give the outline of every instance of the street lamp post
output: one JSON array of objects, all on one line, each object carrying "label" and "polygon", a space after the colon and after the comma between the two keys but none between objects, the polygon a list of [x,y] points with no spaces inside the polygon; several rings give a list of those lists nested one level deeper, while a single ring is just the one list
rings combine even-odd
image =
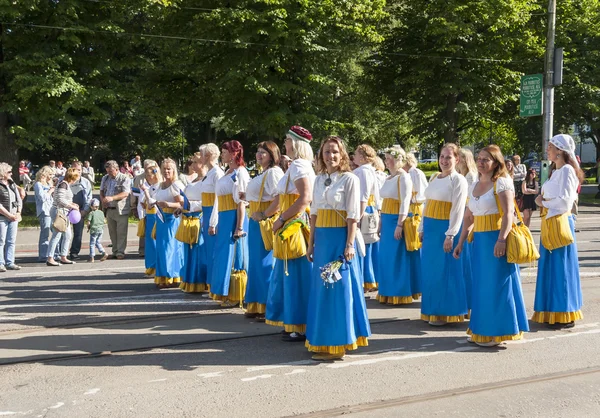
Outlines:
[{"label": "street lamp post", "polygon": [[543,136],[542,151],[545,161],[547,158],[547,147],[549,139],[553,136],[554,99],[554,65],[555,43],[556,21],[556,0],[549,0],[548,9],[548,29],[546,45],[545,68],[544,96],[543,101],[544,116],[543,117]]}]

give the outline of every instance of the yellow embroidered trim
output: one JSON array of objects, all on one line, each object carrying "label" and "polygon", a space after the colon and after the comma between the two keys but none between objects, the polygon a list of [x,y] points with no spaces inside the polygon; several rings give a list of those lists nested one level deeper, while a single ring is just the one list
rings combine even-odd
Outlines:
[{"label": "yellow embroidered trim", "polygon": [[484,232],[497,231],[501,229],[502,219],[500,214],[489,214],[491,215],[474,216],[474,225],[473,232]]},{"label": "yellow embroidered trim", "polygon": [[233,195],[229,194],[227,195],[218,196],[218,211],[220,212],[233,210],[237,209],[237,205],[233,199]]},{"label": "yellow embroidered trim", "polygon": [[458,322],[462,322],[466,319],[466,315],[451,316],[443,316],[429,315],[421,314],[421,319],[425,321],[444,321],[448,323]]},{"label": "yellow embroidered trim", "polygon": [[205,283],[188,283],[182,282],[179,287],[183,292],[188,293],[200,293],[207,292],[208,290],[208,285]]},{"label": "yellow embroidered trim", "polygon": [[579,310],[575,312],[535,312],[531,320],[535,322],[542,323],[547,323],[551,324],[558,323],[568,323],[577,320],[583,319],[583,313]]},{"label": "yellow embroidered trim", "polygon": [[523,332],[514,335],[494,336],[485,336],[474,334],[468,327],[467,334],[471,336],[473,342],[478,343],[501,342],[506,341],[510,341],[521,340],[523,336]]},{"label": "yellow embroidered trim", "polygon": [[354,343],[345,345],[335,346],[312,346],[307,339],[305,343],[305,347],[310,351],[318,353],[339,354],[344,354],[346,350],[350,351],[358,348],[359,347],[364,347],[368,346],[368,341],[367,337],[359,337]]},{"label": "yellow embroidered trim", "polygon": [[257,303],[248,303],[246,312],[248,313],[265,314],[266,312],[266,306],[265,304]]},{"label": "yellow embroidered trim", "polygon": [[347,211],[337,211],[329,209],[318,209],[317,213],[316,226],[320,228],[324,228],[345,227],[347,224],[346,219],[347,215]]},{"label": "yellow embroidered trim", "polygon": [[210,207],[214,206],[215,200],[215,193],[202,193],[202,206],[205,207]]},{"label": "yellow embroidered trim", "polygon": [[411,296],[387,296],[377,295],[377,299],[380,303],[385,304],[396,305],[409,304],[413,303],[414,300],[418,300],[422,294],[414,294]]},{"label": "yellow embroidered trim", "polygon": [[154,279],[154,283],[157,285],[171,285],[181,283],[181,278],[179,277],[172,278],[161,276],[156,276]]},{"label": "yellow embroidered trim", "polygon": [[399,212],[401,202],[399,200],[390,198],[384,198],[383,200],[381,212],[383,214],[399,215]]},{"label": "yellow embroidered trim", "polygon": [[442,220],[450,220],[450,213],[452,205],[452,202],[441,201],[435,200],[427,200],[423,216],[435,219]]}]

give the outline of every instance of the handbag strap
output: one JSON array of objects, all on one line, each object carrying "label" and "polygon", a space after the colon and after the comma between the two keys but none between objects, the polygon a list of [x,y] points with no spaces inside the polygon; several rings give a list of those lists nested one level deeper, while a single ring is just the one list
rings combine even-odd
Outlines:
[{"label": "handbag strap", "polygon": [[[262,200],[264,189],[266,178],[269,170],[270,169],[266,170],[263,176],[262,183],[261,181],[261,186],[259,194],[259,198],[258,203],[262,202]],[[286,188],[287,190],[287,186],[286,184]]]},{"label": "handbag strap", "polygon": [[[503,216],[503,212],[502,208],[500,204],[499,197],[497,193],[497,189],[496,186],[497,182],[494,182],[494,187],[493,185],[495,199],[497,204],[498,209],[501,217]],[[514,208],[520,223],[524,224],[524,222],[515,197],[514,202]]]},{"label": "handbag strap", "polygon": [[[398,195],[399,207],[400,209],[401,201],[401,191],[400,178],[400,174],[398,174],[397,187]],[[401,215],[399,214],[398,214],[399,216]]]}]

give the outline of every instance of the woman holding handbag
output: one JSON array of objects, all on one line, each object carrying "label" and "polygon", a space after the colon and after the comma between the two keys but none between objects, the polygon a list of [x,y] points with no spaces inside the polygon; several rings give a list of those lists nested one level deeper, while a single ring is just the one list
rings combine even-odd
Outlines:
[{"label": "woman holding handbag", "polygon": [[375,253],[379,251],[379,227],[380,219],[378,203],[379,199],[379,185],[373,164],[377,155],[374,149],[370,145],[362,144],[356,148],[354,156],[354,162],[359,166],[353,172],[360,180],[361,214],[359,226],[365,242],[365,255],[358,254],[357,260],[363,274],[364,282],[363,286],[365,291],[369,292],[377,290],[376,271],[373,261]]},{"label": "woman holding handbag", "polygon": [[[52,235],[46,256],[46,265],[56,267],[62,264],[75,264],[75,262],[68,260],[67,256],[72,236],[72,230],[68,215],[70,210],[79,210],[79,206],[73,202],[73,195],[70,185],[74,183],[79,179],[80,175],[78,170],[71,168],[66,173],[63,180],[57,185],[54,194],[54,201],[50,212],[52,221]],[[61,237],[63,240],[60,249],[60,264],[55,261],[53,257],[57,247],[61,241]]]},{"label": "woman holding handbag", "polygon": [[[212,275],[210,283],[210,295],[213,300],[222,302],[221,307],[232,307],[243,302],[246,284],[246,275],[248,260],[248,245],[247,240],[242,239],[248,232],[248,221],[245,215],[247,203],[245,197],[250,177],[244,162],[242,145],[237,140],[231,140],[221,145],[221,158],[223,163],[228,165],[228,169],[223,177],[218,180],[215,188],[218,204],[218,225],[214,247]],[[241,274],[232,274],[237,272]]]},{"label": "woman holding handbag", "polygon": [[577,188],[585,179],[575,157],[575,143],[569,135],[559,134],[550,139],[547,150],[548,158],[553,161],[556,167],[551,176],[542,186],[541,195],[535,199],[542,212],[542,223],[540,253],[536,285],[533,321],[548,324],[553,328],[570,328],[574,326],[574,321],[584,318],[581,312],[582,298],[577,251],[577,246],[575,241],[574,220],[570,212],[577,195]]},{"label": "woman holding handbag", "polygon": [[308,229],[305,224],[304,215],[310,204],[315,176],[312,166],[313,152],[310,143],[313,137],[308,130],[299,126],[292,126],[286,135],[285,144],[286,154],[293,159],[285,175],[281,178],[277,186],[277,196],[265,213],[270,214],[280,210],[279,218],[273,223],[275,264],[270,279],[266,313],[266,323],[275,326],[284,327],[283,340],[290,342],[302,342],[306,340],[305,334],[312,265],[305,256],[307,245],[303,233]]},{"label": "woman holding handbag", "polygon": [[469,192],[469,202],[465,213],[460,239],[454,251],[454,258],[459,259],[472,226],[473,234],[471,252],[472,270],[479,273],[473,277],[472,290],[473,294],[469,328],[467,332],[470,336],[468,340],[482,346],[494,346],[509,340],[520,340],[529,329],[520,281],[520,272],[518,264],[508,263],[507,258],[507,238],[514,223],[514,186],[504,164],[504,159],[500,148],[491,144],[480,151],[477,160],[479,179],[471,185]]},{"label": "woman holding handbag", "polygon": [[412,181],[409,174],[402,169],[406,153],[400,146],[396,145],[385,150],[385,162],[390,174],[380,191],[380,195],[383,199],[381,210],[381,231],[380,258],[381,262],[377,267],[377,280],[379,287],[377,299],[380,303],[394,305],[409,304],[420,297],[421,260],[419,251],[408,251],[405,239],[405,221],[414,214],[409,213],[412,195]]},{"label": "woman holding handbag", "polygon": [[248,279],[245,298],[247,305],[246,317],[264,320],[269,288],[269,278],[273,269],[274,262],[273,255],[273,240],[272,231],[267,234],[268,243],[266,247],[261,230],[275,214],[266,212],[277,194],[277,185],[284,174],[279,166],[280,160],[280,152],[278,147],[272,140],[258,143],[256,155],[256,160],[262,169],[262,173],[253,178],[248,185],[246,196],[250,206],[250,217],[248,235],[249,258],[248,273]]},{"label": "woman holding handbag", "polygon": [[186,293],[202,293],[208,291],[206,271],[207,264],[205,259],[204,242],[201,234],[202,210],[202,180],[205,176],[207,171],[203,162],[203,158],[201,152],[197,152],[191,157],[192,163],[189,169],[194,172],[195,176],[186,176],[188,181],[185,187],[184,194],[187,201],[184,198],[184,207],[175,211],[176,215],[182,216],[179,228],[176,235],[176,239],[181,239],[183,243],[184,257],[184,263],[182,271],[180,289]]},{"label": "woman holding handbag", "polygon": [[440,151],[439,165],[442,172],[433,177],[425,191],[426,199],[422,222],[419,226],[422,243],[421,255],[422,275],[422,293],[421,318],[434,326],[441,326],[451,322],[462,322],[468,313],[467,292],[463,269],[462,260],[455,260],[452,255],[457,235],[460,230],[464,214],[468,190],[466,178],[455,171],[459,158],[459,146],[448,142]]},{"label": "woman holding handbag", "polygon": [[306,347],[315,354],[312,359],[320,361],[341,359],[347,350],[354,350],[359,347],[368,345],[368,338],[371,334],[363,292],[359,266],[355,263],[355,237],[360,211],[360,183],[357,177],[350,172],[349,157],[340,137],[330,136],[322,144],[318,155],[317,166],[320,175],[316,178],[311,209],[311,230],[307,253],[307,258],[314,263],[311,279],[311,291],[309,300]]}]

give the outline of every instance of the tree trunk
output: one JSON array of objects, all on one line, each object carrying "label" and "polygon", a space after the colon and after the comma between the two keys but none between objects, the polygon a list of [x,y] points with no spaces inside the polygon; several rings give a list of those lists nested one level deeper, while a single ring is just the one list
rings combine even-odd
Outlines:
[{"label": "tree trunk", "polygon": [[592,135],[590,136],[595,146],[596,152],[596,161],[597,163],[600,158],[600,132],[600,128],[597,129],[592,131]]},{"label": "tree trunk", "polygon": [[447,98],[446,112],[445,119],[444,139],[444,143],[456,142],[457,136],[458,117],[457,108],[457,94],[450,94]]},{"label": "tree trunk", "polygon": [[[11,119],[9,113],[0,111],[0,150],[2,150],[2,161],[6,162],[14,167],[18,167],[18,148],[15,142],[14,136],[10,132],[10,123]],[[7,91],[7,83],[3,72],[0,72],[0,107],[5,106],[5,99]],[[0,64],[4,64],[3,43],[4,30],[2,24],[0,24]]]}]

